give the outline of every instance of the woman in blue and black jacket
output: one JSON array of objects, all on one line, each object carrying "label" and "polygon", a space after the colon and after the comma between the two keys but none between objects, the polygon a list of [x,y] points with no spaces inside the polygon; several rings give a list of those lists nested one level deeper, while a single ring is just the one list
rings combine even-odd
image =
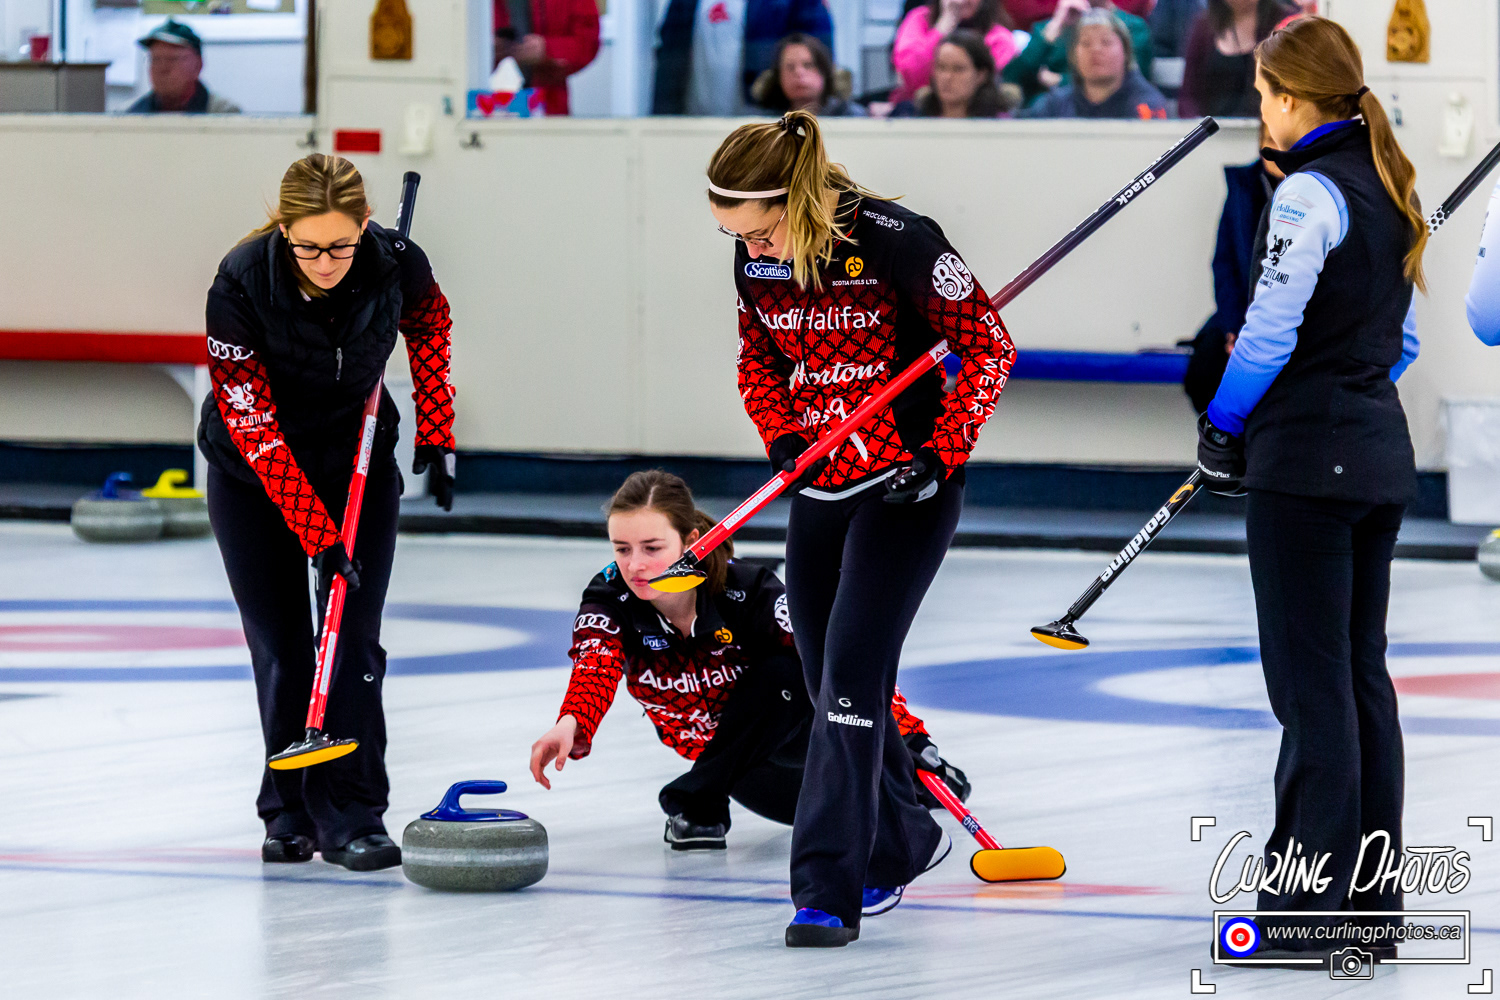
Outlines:
[{"label": "woman in blue and black jacket", "polygon": [[[1414,191],[1415,171],[1397,143],[1379,101],[1364,84],[1359,50],[1343,27],[1323,18],[1305,18],[1271,34],[1256,50],[1262,114],[1276,148],[1265,152],[1285,173],[1266,219],[1254,295],[1219,390],[1200,421],[1199,467],[1214,492],[1248,493],[1247,536],[1265,678],[1272,707],[1284,729],[1275,780],[1276,822],[1266,847],[1267,872],[1298,848],[1306,859],[1328,855],[1313,886],[1289,884],[1260,892],[1259,910],[1400,910],[1400,893],[1369,879],[1372,857],[1356,872],[1362,836],[1384,830],[1400,853],[1404,763],[1396,697],[1385,663],[1390,564],[1403,513],[1416,488],[1412,443],[1394,382],[1417,355],[1412,289],[1424,287],[1421,259],[1427,234]],[[1307,945],[1326,954],[1332,942],[1309,940]]]}]

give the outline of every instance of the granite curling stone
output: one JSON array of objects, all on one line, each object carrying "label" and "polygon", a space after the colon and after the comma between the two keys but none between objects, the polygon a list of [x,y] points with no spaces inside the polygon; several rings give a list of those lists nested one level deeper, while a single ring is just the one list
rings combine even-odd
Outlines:
[{"label": "granite curling stone", "polygon": [[206,497],[201,492],[185,485],[189,478],[188,471],[181,469],[170,469],[161,473],[155,485],[141,492],[142,497],[156,501],[164,516],[164,537],[203,537],[211,533]]},{"label": "granite curling stone", "polygon": [[131,481],[130,473],[116,472],[108,477],[102,489],[75,502],[72,508],[70,522],[74,533],[81,539],[91,542],[136,542],[154,540],[163,536],[165,515],[158,503],[124,487]]},{"label": "granite curling stone", "polygon": [[1500,581],[1500,528],[1489,534],[1481,543],[1478,548],[1477,559],[1480,570],[1487,577],[1494,580]]},{"label": "granite curling stone", "polygon": [[459,805],[461,795],[499,794],[508,788],[503,781],[475,780],[454,783],[438,807],[408,824],[402,837],[402,869],[408,880],[428,888],[447,891],[491,892],[521,889],[540,881],[548,870],[548,846],[545,828],[537,821],[513,810],[466,810]]}]

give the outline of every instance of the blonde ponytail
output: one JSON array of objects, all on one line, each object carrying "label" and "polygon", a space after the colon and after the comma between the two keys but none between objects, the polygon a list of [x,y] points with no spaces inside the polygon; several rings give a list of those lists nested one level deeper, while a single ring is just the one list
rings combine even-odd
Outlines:
[{"label": "blonde ponytail", "polygon": [[[707,172],[710,183],[725,190],[756,192],[786,188],[786,194],[760,199],[769,208],[785,203],[788,238],[785,251],[798,286],[821,288],[819,264],[830,259],[835,241],[850,239],[827,202],[827,193],[852,193],[877,199],[882,197],[853,182],[843,166],[829,162],[816,115],[804,110],[788,111],[778,122],[741,125],[724,140],[710,161]],[[725,196],[710,190],[709,197],[714,206],[727,209],[742,205],[747,199]]]},{"label": "blonde ponytail", "polygon": [[1364,85],[1362,59],[1356,43],[1342,26],[1323,17],[1302,17],[1273,32],[1254,49],[1258,70],[1274,92],[1310,102],[1325,116],[1336,120],[1362,116],[1369,132],[1373,160],[1385,190],[1412,227],[1412,244],[1404,259],[1404,276],[1425,294],[1426,286],[1422,258],[1429,237],[1415,189],[1415,168],[1397,141],[1379,99]]}]

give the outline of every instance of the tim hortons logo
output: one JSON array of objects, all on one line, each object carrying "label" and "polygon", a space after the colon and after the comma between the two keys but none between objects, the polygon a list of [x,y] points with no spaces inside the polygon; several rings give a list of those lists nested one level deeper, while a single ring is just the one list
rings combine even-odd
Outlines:
[{"label": "tim hortons logo", "polygon": [[836,362],[833,367],[809,372],[804,362],[797,363],[788,385],[794,390],[803,385],[819,385],[824,386],[868,380],[876,377],[886,370],[885,361],[870,365],[856,365],[843,362]]},{"label": "tim hortons logo", "polygon": [[579,630],[591,628],[600,630],[610,634],[618,634],[620,630],[610,617],[600,614],[580,614],[575,621],[574,630]]}]

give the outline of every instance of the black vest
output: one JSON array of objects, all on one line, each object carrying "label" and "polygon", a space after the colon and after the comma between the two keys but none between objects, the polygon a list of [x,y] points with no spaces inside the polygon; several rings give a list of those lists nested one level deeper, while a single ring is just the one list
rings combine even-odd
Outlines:
[{"label": "black vest", "polygon": [[[1414,455],[1405,415],[1389,370],[1401,360],[1404,321],[1414,289],[1403,273],[1404,257],[1412,244],[1411,224],[1389,197],[1375,168],[1367,128],[1361,123],[1326,134],[1307,146],[1290,151],[1266,151],[1287,175],[1303,170],[1324,175],[1335,184],[1347,202],[1348,228],[1344,241],[1329,254],[1298,329],[1297,345],[1284,368],[1246,421],[1247,487],[1305,496],[1377,503],[1405,503],[1416,497]],[[1259,276],[1265,246],[1263,238],[1252,276],[1252,289]]]},{"label": "black vest", "polygon": [[[347,482],[358,440],[362,408],[396,344],[403,298],[400,266],[392,251],[392,242],[401,237],[371,222],[349,273],[326,301],[305,301],[294,278],[284,239],[277,230],[234,248],[221,263],[215,288],[241,298],[253,318],[253,350],[266,368],[280,428],[295,459],[315,484]],[[259,481],[232,442],[212,394],[203,403],[198,442],[209,462],[246,482]],[[398,411],[388,392],[382,392],[374,455],[388,460],[397,438]]]}]

